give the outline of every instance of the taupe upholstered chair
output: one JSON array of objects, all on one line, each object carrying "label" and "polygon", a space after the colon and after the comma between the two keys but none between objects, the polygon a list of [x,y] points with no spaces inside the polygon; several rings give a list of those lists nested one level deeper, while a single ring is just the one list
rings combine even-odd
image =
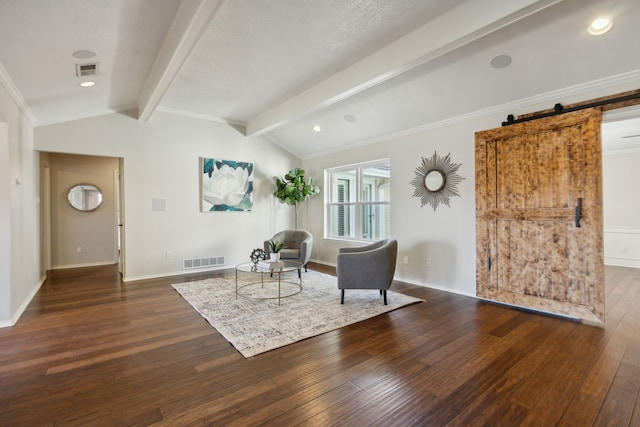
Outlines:
[{"label": "taupe upholstered chair", "polygon": [[[295,229],[281,231],[273,236],[271,240],[276,240],[279,242],[284,243],[284,248],[280,250],[280,259],[288,261],[297,261],[301,264],[298,270],[299,276],[301,275],[301,268],[304,267],[306,273],[307,269],[307,264],[310,260],[313,241],[313,237],[311,233],[305,230]],[[268,240],[264,242],[264,249],[268,257],[270,255],[269,242]]]},{"label": "taupe upholstered chair", "polygon": [[387,291],[392,283],[395,271],[397,254],[397,239],[389,238],[366,246],[357,248],[341,248],[337,257],[337,271],[338,287],[341,291],[341,304],[344,304],[345,289],[377,289],[383,296],[384,304],[387,305]]}]

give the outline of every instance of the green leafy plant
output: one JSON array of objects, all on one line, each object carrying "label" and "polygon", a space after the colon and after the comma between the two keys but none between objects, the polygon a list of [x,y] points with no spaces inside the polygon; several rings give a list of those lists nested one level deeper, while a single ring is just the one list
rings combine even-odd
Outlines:
[{"label": "green leafy plant", "polygon": [[274,196],[284,203],[295,206],[295,228],[298,229],[298,207],[300,202],[304,202],[314,195],[319,193],[320,190],[318,186],[314,185],[312,177],[304,178],[305,171],[299,168],[292,169],[282,178],[276,176],[276,183],[277,189],[274,193]]},{"label": "green leafy plant", "polygon": [[278,240],[270,240],[268,243],[269,248],[271,253],[277,253],[282,249],[284,248],[284,243],[278,242]]}]

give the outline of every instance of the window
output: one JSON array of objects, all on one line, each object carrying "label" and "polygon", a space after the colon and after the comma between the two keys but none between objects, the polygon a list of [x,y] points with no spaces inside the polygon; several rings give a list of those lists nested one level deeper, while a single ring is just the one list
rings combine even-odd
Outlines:
[{"label": "window", "polygon": [[390,166],[389,159],[335,168],[325,170],[326,207],[325,216],[326,229],[325,236],[331,238],[362,240],[379,240],[390,236]]}]

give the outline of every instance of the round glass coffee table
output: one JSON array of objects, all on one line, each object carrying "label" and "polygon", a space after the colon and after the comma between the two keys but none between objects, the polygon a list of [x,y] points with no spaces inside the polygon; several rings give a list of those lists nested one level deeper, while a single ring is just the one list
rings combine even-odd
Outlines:
[{"label": "round glass coffee table", "polygon": [[[299,262],[291,261],[281,261],[276,268],[268,268],[259,266],[249,262],[240,264],[235,267],[236,277],[236,299],[238,299],[238,295],[249,298],[262,299],[278,299],[278,306],[281,299],[295,295],[302,291],[302,279],[300,274],[295,281],[282,274],[298,271],[302,267]],[[256,296],[251,295],[251,289],[259,286],[261,290]],[[240,281],[248,277],[249,283],[244,283]],[[277,289],[274,288],[277,283]]]}]

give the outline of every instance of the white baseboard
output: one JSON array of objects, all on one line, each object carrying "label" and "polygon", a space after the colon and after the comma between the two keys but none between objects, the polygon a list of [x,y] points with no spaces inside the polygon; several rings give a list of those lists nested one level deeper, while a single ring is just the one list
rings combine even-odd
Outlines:
[{"label": "white baseboard", "polygon": [[44,276],[38,283],[31,291],[29,295],[23,302],[16,312],[12,316],[11,321],[6,321],[0,322],[0,328],[11,327],[15,325],[37,293],[46,279]]},{"label": "white baseboard", "polygon": [[327,262],[323,261],[316,260],[314,259],[310,259],[310,262],[314,262],[315,263],[329,266],[334,268],[337,266],[336,263]]},{"label": "white baseboard", "polygon": [[[475,292],[474,294],[462,291],[452,288],[441,286],[429,283],[424,283],[406,279],[395,275],[394,280],[408,284],[439,290],[465,296],[476,298]],[[324,261],[311,260],[312,262],[333,267],[336,267],[335,263],[323,262]]]},{"label": "white baseboard", "polygon": [[604,259],[604,264],[608,266],[628,267],[631,268],[640,268],[640,259],[632,258],[615,257],[605,256]]},{"label": "white baseboard", "polygon": [[636,268],[640,268],[640,227],[620,227],[604,226],[604,265]]},{"label": "white baseboard", "polygon": [[452,288],[438,285],[426,282],[424,283],[414,281],[405,279],[401,277],[395,277],[394,280],[409,284],[428,288],[447,292],[460,295],[469,297],[476,298],[475,293],[471,293]]},{"label": "white baseboard", "polygon": [[218,267],[199,269],[193,269],[177,271],[157,274],[144,275],[138,276],[131,276],[123,277],[122,281],[126,283],[136,281],[154,279],[158,278],[185,275],[189,275],[211,271],[223,270],[228,269],[233,269],[235,266],[222,266]]},{"label": "white baseboard", "polygon": [[117,262],[111,261],[107,261],[109,262],[89,263],[78,264],[66,265],[61,265],[53,266],[52,265],[51,270],[59,270],[77,268],[90,267],[103,266],[117,264]]}]

